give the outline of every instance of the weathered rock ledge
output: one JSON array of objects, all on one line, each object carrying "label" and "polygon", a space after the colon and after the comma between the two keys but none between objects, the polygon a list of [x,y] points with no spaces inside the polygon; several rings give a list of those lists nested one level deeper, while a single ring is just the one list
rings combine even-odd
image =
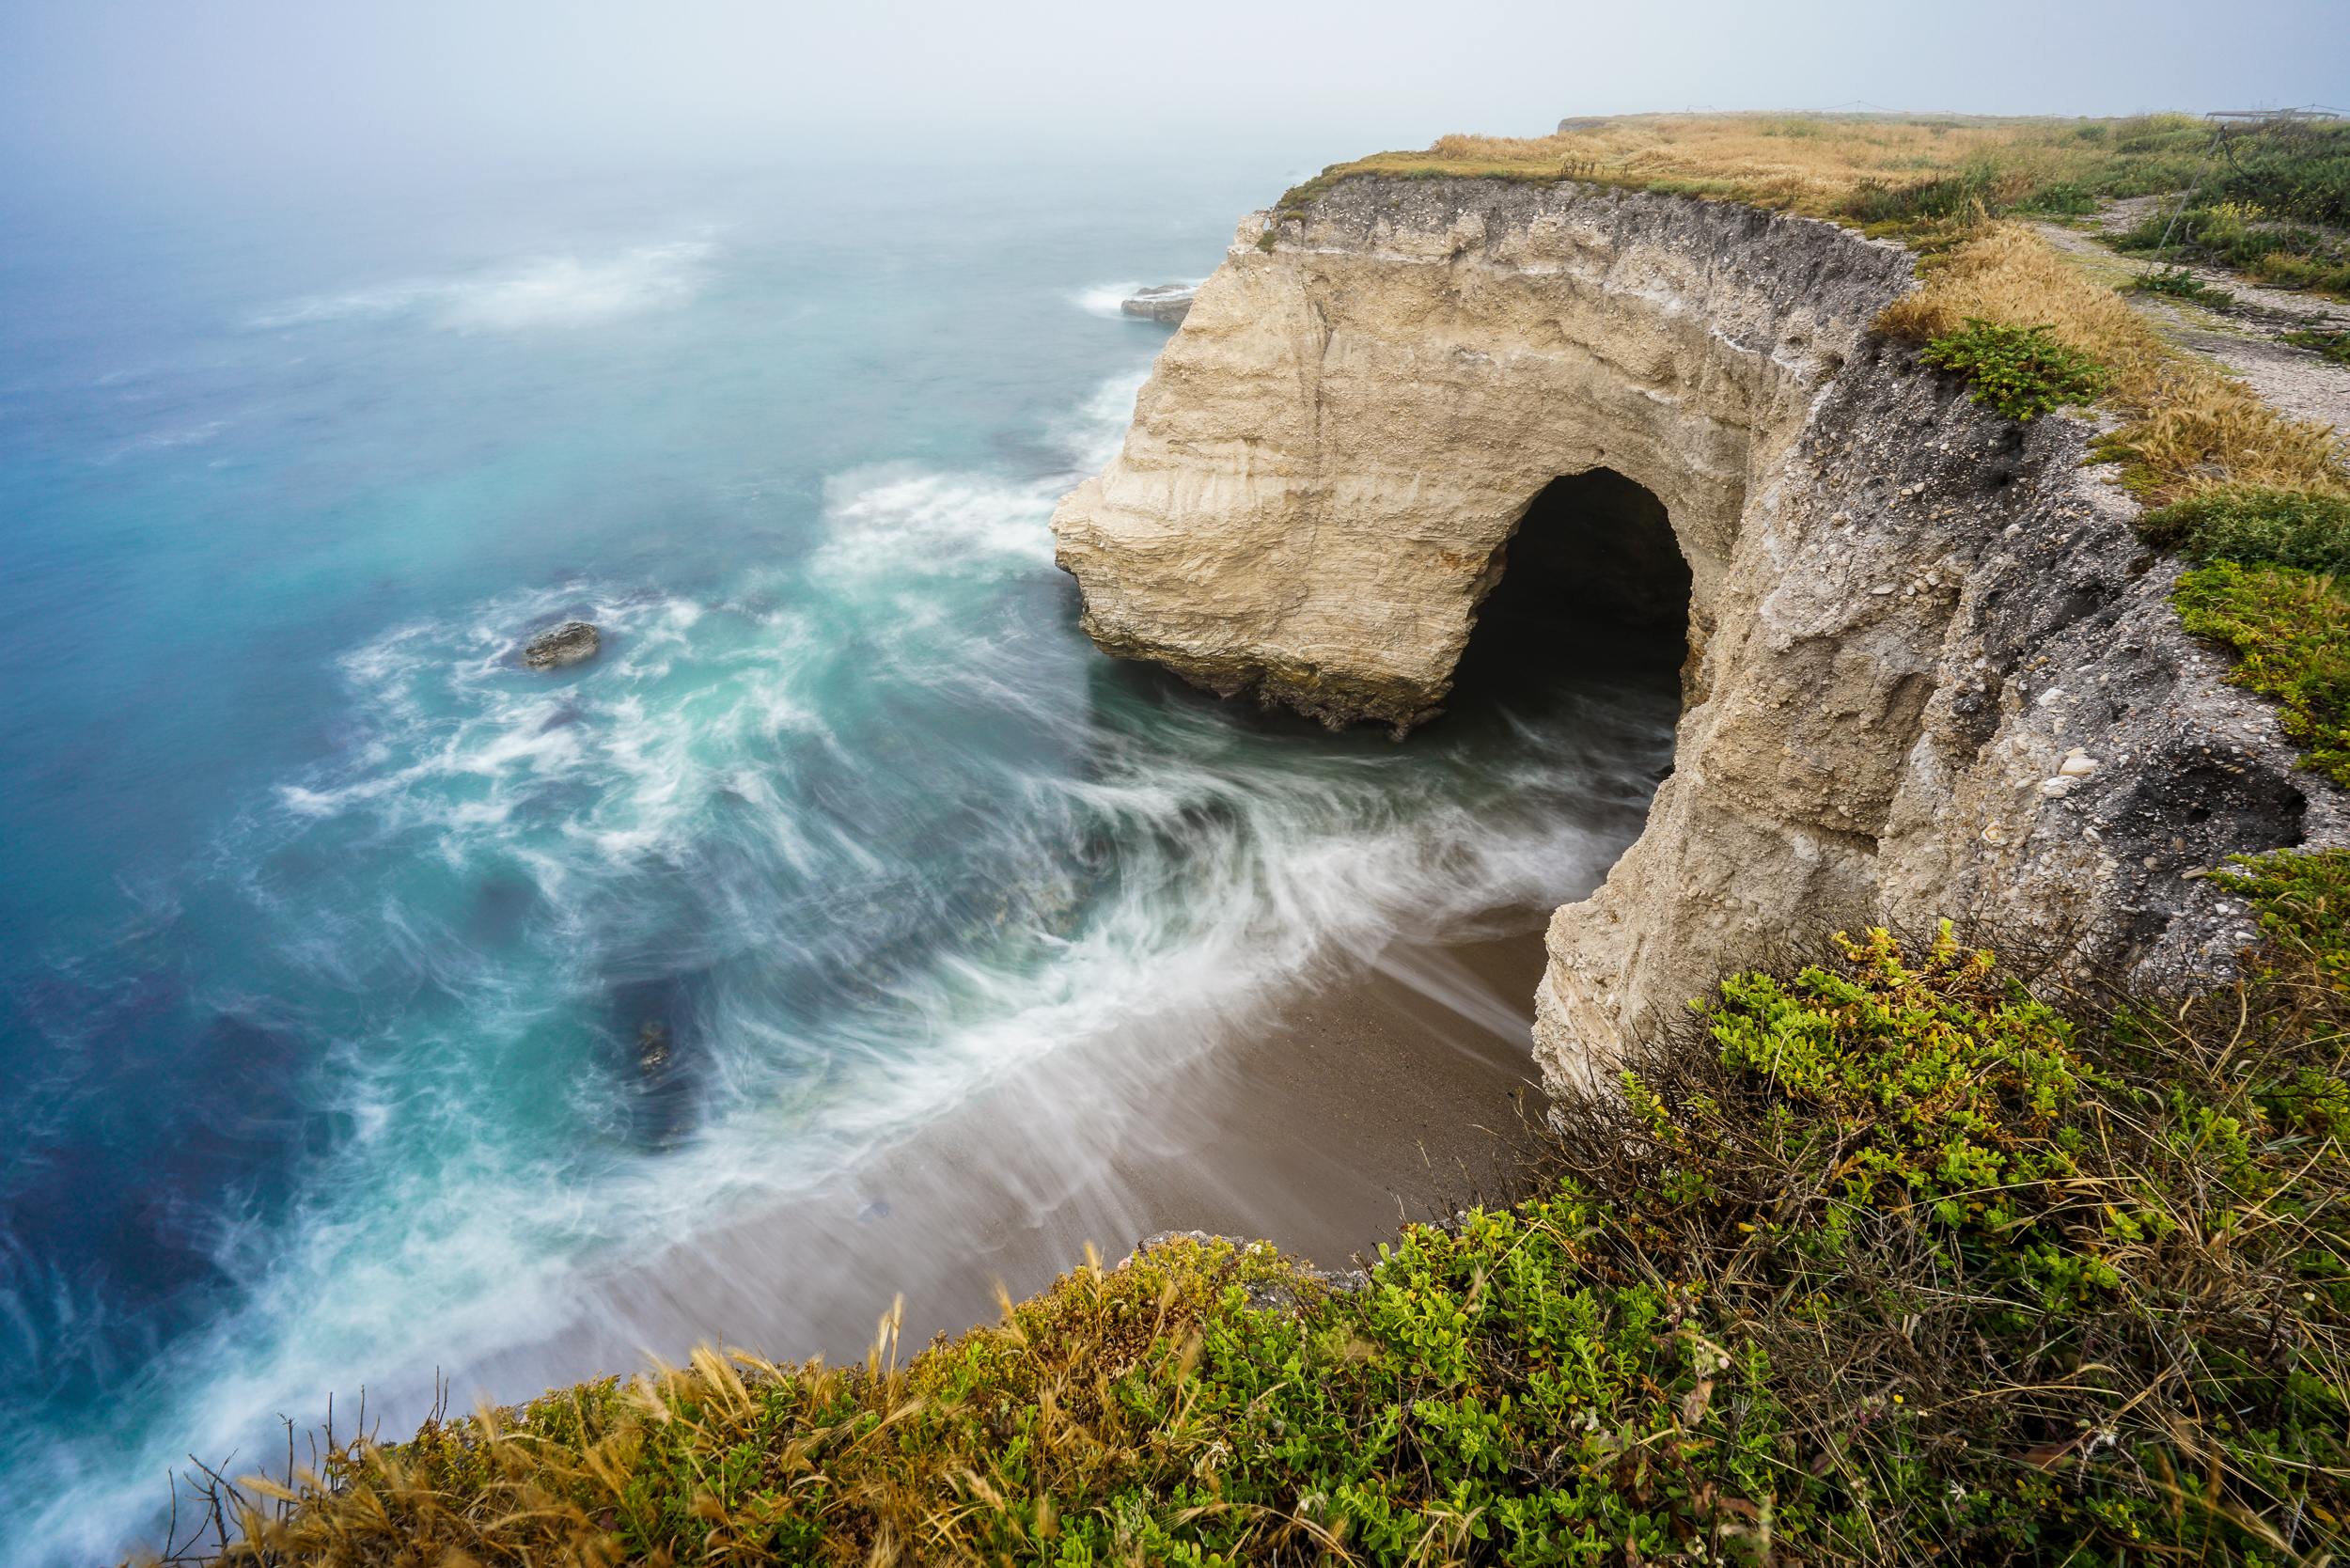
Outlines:
[{"label": "weathered rock ledge", "polygon": [[2241,912],[2196,873],[2231,853],[2350,839],[2342,792],[2301,771],[2264,703],[2218,682],[2224,661],[2185,635],[2166,600],[2177,570],[2138,544],[2133,504],[2081,465],[2090,426],[2060,416],[2020,427],[1977,407],[1867,324],[1913,284],[1907,255],[1827,224],[1692,199],[1483,181],[1343,182],[1259,244],[1265,217],[1253,214],[1156,364],[1120,457],[1064,500],[1055,519],[1060,559],[1085,590],[1085,629],[1110,653],[1154,660],[1226,696],[1251,693],[1336,724],[1369,719],[1402,731],[1439,710],[1481,599],[1507,568],[1506,543],[1534,497],[1557,478],[1611,468],[1661,500],[1690,572],[1689,653],[1674,776],[1658,790],[1644,833],[1592,898],[1556,913],[1539,1002],[1538,1058],[1554,1083],[1588,1070],[1644,1019],[1668,1015],[1777,933],[1875,917],[1919,924],[1946,916],[2074,932],[2083,958],[2183,975],[2224,963]]}]

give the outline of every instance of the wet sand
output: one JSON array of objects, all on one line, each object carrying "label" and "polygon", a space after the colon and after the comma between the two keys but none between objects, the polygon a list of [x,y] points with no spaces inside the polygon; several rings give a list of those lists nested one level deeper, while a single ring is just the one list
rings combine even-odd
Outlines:
[{"label": "wet sand", "polygon": [[[1158,1038],[1140,1035],[1065,1056],[1020,1074],[827,1192],[772,1209],[592,1280],[531,1341],[455,1368],[451,1391],[509,1401],[602,1372],[633,1372],[656,1357],[675,1364],[697,1341],[746,1346],[779,1359],[851,1360],[868,1352],[877,1316],[902,1294],[905,1344],[995,1320],[997,1285],[1018,1299],[1084,1261],[1089,1243],[1106,1262],[1158,1230],[1195,1230],[1273,1242],[1328,1269],[1369,1255],[1400,1226],[1493,1194],[1543,1108],[1531,1060],[1532,997],[1543,963],[1539,913],[1516,911],[1484,922],[1502,934],[1444,945],[1399,945],[1340,970],[1261,1017],[1223,1021],[1219,1043],[1199,1046],[1199,1020],[1175,1017]],[[385,1390],[389,1430],[402,1427],[418,1392]]]},{"label": "wet sand", "polygon": [[1530,1058],[1533,995],[1544,960],[1538,928],[1511,936],[1443,948],[1392,948],[1369,973],[1336,983],[1286,1010],[1273,1028],[1200,1064],[1183,1088],[1197,1096],[1198,1133],[1181,1155],[1139,1162],[1125,1174],[1148,1201],[1149,1227],[1266,1237],[1329,1268],[1374,1247],[1404,1220],[1423,1219],[1493,1191],[1496,1179],[1544,1108]]},{"label": "wet sand", "polygon": [[[1269,1241],[1324,1268],[1342,1268],[1392,1236],[1401,1223],[1447,1213],[1492,1189],[1544,1108],[1531,1061],[1532,998],[1543,962],[1540,926],[1503,936],[1438,946],[1399,945],[1298,997],[1250,1030],[1155,1076],[1121,1111],[1105,1114],[1097,1140],[1069,1127],[1026,1087],[929,1140],[917,1166],[890,1172],[911,1229],[923,1231],[942,1207],[984,1220],[956,1232],[967,1247],[959,1278],[949,1264],[920,1296],[907,1288],[908,1332],[954,1332],[995,1317],[994,1280],[1018,1299],[1083,1261],[1088,1244],[1111,1262],[1153,1231],[1180,1229]],[[1008,1122],[1026,1113],[1068,1137],[1058,1149],[1027,1148]],[[1050,1194],[1024,1186],[1058,1165],[1070,1184]],[[998,1131],[985,1149],[964,1141],[989,1124]]]}]

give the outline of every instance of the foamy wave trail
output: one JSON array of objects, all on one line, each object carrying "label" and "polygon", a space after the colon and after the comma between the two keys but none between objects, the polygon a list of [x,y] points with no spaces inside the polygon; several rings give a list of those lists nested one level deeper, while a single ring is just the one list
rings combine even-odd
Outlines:
[{"label": "foamy wave trail", "polygon": [[[1600,678],[1467,713],[1400,748],[1372,734],[1332,735],[1215,703],[1097,655],[1072,629],[1073,595],[1052,566],[1047,517],[1069,475],[1030,482],[899,466],[834,478],[820,543],[697,598],[614,583],[539,588],[388,630],[342,660],[350,716],[333,759],[280,784],[218,846],[211,876],[236,925],[204,1000],[244,1030],[227,1046],[301,1058],[297,1100],[261,1112],[294,1125],[262,1181],[204,1216],[218,1315],[158,1357],[128,1419],[72,1443],[45,1433],[59,1504],[18,1537],[103,1550],[183,1454],[254,1453],[280,1411],[306,1419],[364,1385],[394,1399],[572,1322],[588,1282],[817,1191],[1008,1076],[1110,1040],[1149,1038],[1163,1054],[1202,1049],[1325,964],[1367,959],[1398,935],[1441,936],[1496,906],[1552,903],[1589,886],[1629,832],[1669,743],[1670,697]],[[575,617],[604,629],[599,659],[549,676],[515,657],[533,629]],[[1109,384],[1062,430],[1074,472],[1113,449],[1136,382]]]},{"label": "foamy wave trail", "polygon": [[714,245],[697,239],[639,247],[601,257],[552,256],[521,259],[496,271],[463,278],[415,279],[294,302],[253,316],[248,325],[260,330],[284,330],[337,321],[416,318],[447,331],[512,331],[544,327],[576,327],[682,303],[700,289]]},{"label": "foamy wave trail", "polygon": [[1152,280],[1139,280],[1091,285],[1078,291],[1073,302],[1088,314],[1109,319],[1123,317],[1122,305],[1144,288],[1174,283],[1195,288],[1206,280],[1202,278],[1173,278],[1163,277]]}]

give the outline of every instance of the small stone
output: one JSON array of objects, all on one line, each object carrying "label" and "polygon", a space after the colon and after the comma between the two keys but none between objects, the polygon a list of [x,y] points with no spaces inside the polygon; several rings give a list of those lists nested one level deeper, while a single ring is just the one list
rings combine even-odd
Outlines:
[{"label": "small stone", "polygon": [[522,654],[523,662],[533,668],[551,669],[576,664],[594,657],[601,651],[600,630],[590,622],[568,621],[541,633],[530,639]]},{"label": "small stone", "polygon": [[2086,777],[2094,772],[2099,764],[2097,760],[2085,756],[2078,748],[2075,748],[2058,769],[2059,776],[2074,778]]},{"label": "small stone", "polygon": [[1888,596],[1895,591],[1891,585],[1881,585],[1871,588],[1869,591],[1872,595],[1882,596]]},{"label": "small stone", "polygon": [[2074,781],[2069,777],[2056,776],[2044,780],[2040,787],[2040,793],[2045,797],[2061,799],[2072,791]]}]

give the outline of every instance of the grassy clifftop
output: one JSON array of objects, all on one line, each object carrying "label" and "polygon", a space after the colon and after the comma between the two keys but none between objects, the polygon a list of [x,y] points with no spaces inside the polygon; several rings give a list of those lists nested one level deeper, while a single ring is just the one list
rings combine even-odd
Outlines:
[{"label": "grassy clifftop", "polygon": [[2016,210],[2060,214],[2088,212],[2102,198],[2183,190],[2201,174],[2206,199],[2257,209],[2257,215],[2337,227],[2350,223],[2350,125],[2292,126],[2233,138],[2221,156],[2209,156],[2213,126],[2194,117],[2166,113],[2117,120],[1998,120],[1961,117],[1704,115],[1622,117],[1536,139],[1449,134],[1422,151],[1386,152],[1332,166],[1283,197],[1282,207],[1296,208],[1328,183],[1354,174],[1402,180],[1450,177],[1550,181],[1565,179],[1722,199],[1904,231],[1950,220],[1974,221]]}]

